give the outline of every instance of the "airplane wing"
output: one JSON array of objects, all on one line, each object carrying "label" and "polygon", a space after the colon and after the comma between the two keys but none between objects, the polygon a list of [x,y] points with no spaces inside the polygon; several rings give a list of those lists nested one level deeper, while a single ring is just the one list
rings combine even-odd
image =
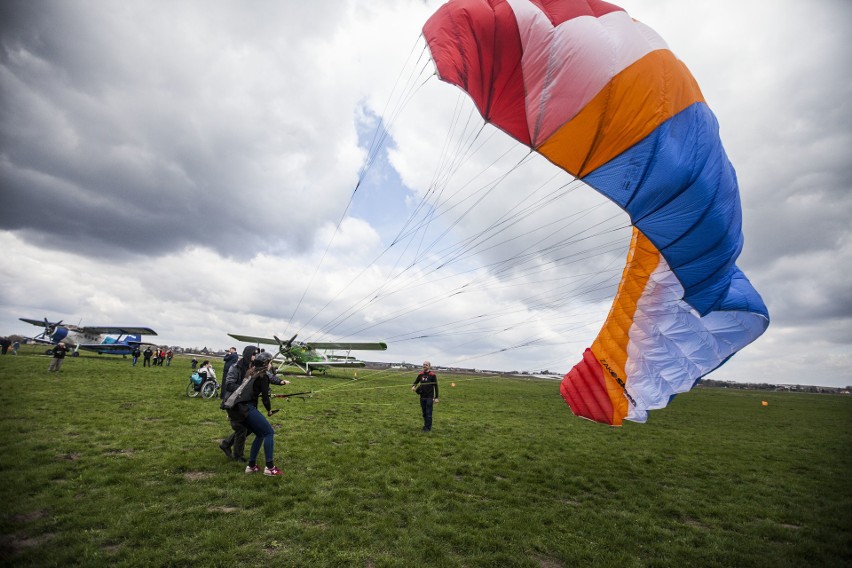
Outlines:
[{"label": "airplane wing", "polygon": [[[33,325],[41,327],[45,327],[45,320],[39,320],[24,318],[19,318],[20,320]],[[52,327],[58,325],[58,323],[47,322],[47,325]]]},{"label": "airplane wing", "polygon": [[349,351],[372,350],[376,350],[383,351],[387,349],[387,344],[383,342],[371,342],[367,343],[349,342],[307,342],[308,346],[313,349],[324,349]]},{"label": "airplane wing", "polygon": [[133,327],[111,326],[105,326],[101,327],[95,326],[83,326],[80,330],[86,333],[97,334],[110,334],[133,335],[158,335],[153,329],[146,327]]},{"label": "airplane wing", "polygon": [[267,338],[251,336],[229,333],[228,335],[240,342],[249,343],[257,343],[275,345],[280,343],[273,338]]}]

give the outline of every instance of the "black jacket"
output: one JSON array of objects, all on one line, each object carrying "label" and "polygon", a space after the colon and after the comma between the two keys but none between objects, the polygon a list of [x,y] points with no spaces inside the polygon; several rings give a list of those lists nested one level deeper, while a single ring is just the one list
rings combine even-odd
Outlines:
[{"label": "black jacket", "polygon": [[[256,377],[251,390],[243,393],[234,408],[240,416],[245,414],[244,409],[239,409],[239,405],[250,404],[258,408],[258,400],[262,399],[263,404],[268,413],[271,409],[270,390],[270,384],[280,385],[284,384],[283,380],[279,378],[270,370],[265,373],[261,373]],[[226,400],[239,386],[245,380],[249,377],[252,371],[242,372],[242,365],[233,365],[229,371],[222,389],[222,401]]]},{"label": "black jacket", "polygon": [[436,374],[431,370],[427,372],[421,372],[414,381],[415,387],[419,382],[420,386],[419,393],[421,398],[439,398],[437,378]]},{"label": "black jacket", "polygon": [[247,372],[249,363],[245,362],[241,359],[238,363],[233,364],[225,375],[221,392],[221,399],[224,401],[233,393],[242,382]]}]

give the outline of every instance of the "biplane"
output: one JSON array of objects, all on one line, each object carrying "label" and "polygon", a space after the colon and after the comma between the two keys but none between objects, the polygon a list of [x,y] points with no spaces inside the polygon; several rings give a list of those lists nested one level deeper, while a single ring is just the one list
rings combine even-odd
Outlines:
[{"label": "biplane", "polygon": [[311,376],[315,370],[323,372],[330,368],[365,368],[366,363],[350,355],[351,351],[383,351],[387,349],[387,344],[383,342],[296,342],[296,335],[284,342],[276,336],[270,338],[228,333],[229,336],[243,343],[271,345],[277,346],[278,350],[275,360],[278,364],[278,370],[288,367],[297,367],[304,375]]},{"label": "biplane", "polygon": [[27,340],[47,345],[56,345],[61,342],[73,351],[72,355],[76,355],[80,349],[92,351],[103,354],[126,355],[132,354],[133,350],[140,345],[155,345],[142,341],[142,335],[158,335],[153,329],[147,327],[129,326],[79,326],[67,324],[63,325],[63,321],[49,322],[47,318],[40,320],[24,318],[18,318],[22,321],[44,329],[41,333]]}]

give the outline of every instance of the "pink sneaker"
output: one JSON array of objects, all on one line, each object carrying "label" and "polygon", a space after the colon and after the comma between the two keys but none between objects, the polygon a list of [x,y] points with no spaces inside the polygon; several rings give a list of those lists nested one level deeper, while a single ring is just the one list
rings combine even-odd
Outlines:
[{"label": "pink sneaker", "polygon": [[248,474],[255,473],[260,471],[260,469],[258,465],[252,466],[248,465],[245,469],[245,473]]},{"label": "pink sneaker", "polygon": [[264,475],[269,476],[278,476],[283,475],[283,473],[277,466],[273,466],[272,468],[265,467],[264,470]]}]

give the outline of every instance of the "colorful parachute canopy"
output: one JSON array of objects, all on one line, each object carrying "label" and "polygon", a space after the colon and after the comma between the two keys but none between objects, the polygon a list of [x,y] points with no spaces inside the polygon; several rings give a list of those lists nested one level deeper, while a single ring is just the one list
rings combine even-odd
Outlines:
[{"label": "colorful parachute canopy", "polygon": [[440,78],[467,91],[484,118],[611,199],[630,215],[634,234],[619,289],[603,329],[577,365],[563,379],[560,392],[576,415],[607,424],[620,425],[624,419],[645,422],[648,410],[663,408],[676,393],[688,391],[694,384],[764,332],[770,321],[764,302],[734,263],[743,246],[740,203],[736,175],[721,145],[717,123],[692,75],[654,31],[633,19],[618,6],[595,0],[450,0],[429,19],[423,30]]}]

